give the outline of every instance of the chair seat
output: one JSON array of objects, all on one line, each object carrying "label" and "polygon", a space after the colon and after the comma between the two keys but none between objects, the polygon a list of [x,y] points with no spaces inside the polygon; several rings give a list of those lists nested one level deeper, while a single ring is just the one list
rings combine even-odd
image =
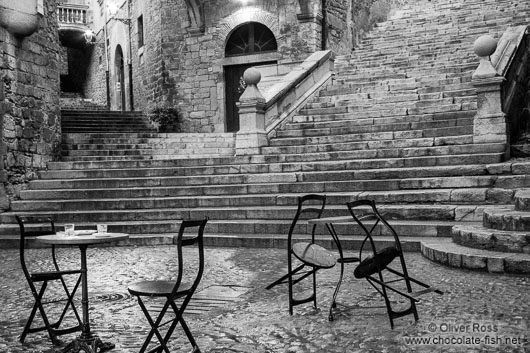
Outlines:
[{"label": "chair seat", "polygon": [[389,247],[382,250],[373,256],[369,257],[365,259],[358,265],[354,271],[354,276],[357,278],[364,278],[381,271],[389,264],[399,255],[399,251],[394,247]]},{"label": "chair seat", "polygon": [[306,264],[322,268],[332,268],[336,263],[337,259],[335,255],[323,247],[313,243],[305,242],[300,242],[294,244],[292,248],[293,254],[301,261]]},{"label": "chair seat", "polygon": [[37,282],[55,280],[60,279],[62,275],[79,274],[82,272],[79,270],[66,270],[64,271],[56,271],[38,272],[34,272],[30,274],[32,281]]},{"label": "chair seat", "polygon": [[[172,292],[176,282],[175,281],[155,280],[150,281],[142,281],[131,284],[128,288],[129,294],[137,296],[146,296],[161,297],[170,295]],[[184,295],[190,290],[191,286],[186,283],[181,283],[180,287],[177,291],[176,295],[179,297]]]}]

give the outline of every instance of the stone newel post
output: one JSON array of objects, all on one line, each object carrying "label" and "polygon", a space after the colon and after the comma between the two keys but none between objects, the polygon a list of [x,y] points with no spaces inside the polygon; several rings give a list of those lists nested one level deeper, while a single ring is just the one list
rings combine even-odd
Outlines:
[{"label": "stone newel post", "polygon": [[244,73],[243,78],[247,86],[240,99],[237,104],[239,111],[240,129],[236,134],[236,154],[240,155],[255,154],[260,153],[260,148],[268,144],[265,128],[265,99],[259,90],[257,86],[261,79],[261,73],[257,70],[253,68],[249,68]]},{"label": "stone newel post", "polygon": [[477,91],[478,100],[477,113],[474,119],[474,143],[504,143],[506,154],[509,154],[507,121],[506,116],[502,111],[501,90],[501,84],[505,81],[504,77],[498,75],[490,60],[490,56],[495,52],[497,45],[496,40],[487,34],[478,38],[474,44],[474,51],[480,58],[480,62],[479,66],[472,76],[472,83]]}]

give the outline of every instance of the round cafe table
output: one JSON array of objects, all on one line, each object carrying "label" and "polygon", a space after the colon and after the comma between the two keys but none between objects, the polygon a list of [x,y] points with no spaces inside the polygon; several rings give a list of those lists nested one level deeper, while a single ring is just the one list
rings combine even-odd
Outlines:
[{"label": "round cafe table", "polygon": [[116,346],[112,343],[105,343],[96,335],[91,332],[89,316],[87,273],[86,251],[88,246],[93,245],[115,242],[128,239],[128,234],[120,233],[98,233],[83,235],[77,235],[67,236],[59,234],[41,236],[36,238],[39,242],[52,245],[59,245],[78,246],[81,254],[81,260],[82,306],[82,330],[80,335],[66,346],[61,353],[77,353],[81,351],[89,353],[97,353],[112,349]]}]

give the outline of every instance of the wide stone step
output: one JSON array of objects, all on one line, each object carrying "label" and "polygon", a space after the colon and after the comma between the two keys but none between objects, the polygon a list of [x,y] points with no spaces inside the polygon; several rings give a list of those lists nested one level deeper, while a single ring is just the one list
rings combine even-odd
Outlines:
[{"label": "wide stone step", "polygon": [[[53,218],[59,230],[66,223],[75,223],[77,229],[89,229],[98,223],[105,223],[109,225],[109,231],[136,234],[142,234],[177,232],[176,225],[180,219],[209,217],[209,231],[239,234],[253,233],[264,234],[286,234],[296,210],[295,206],[283,206],[275,209],[251,208],[234,208],[229,211],[236,216],[222,217],[227,215],[226,209],[206,208],[186,208],[151,210],[98,210],[90,212],[86,211],[31,211],[3,213],[0,217],[3,225],[0,229],[12,228],[19,232],[14,218],[14,214],[48,216]],[[387,218],[398,232],[404,236],[415,236],[424,237],[429,236],[450,237],[452,227],[456,224],[454,218],[455,211],[450,208],[437,206],[426,206],[423,211],[414,207],[408,211],[401,206],[379,207],[386,212]],[[338,234],[362,234],[360,229],[351,222],[334,222]],[[346,206],[340,205],[326,208],[325,216],[348,216]],[[302,220],[295,231],[307,234],[307,222]],[[326,228],[318,227],[318,234],[329,235]],[[383,228],[378,227],[373,234],[384,235]],[[415,214],[420,215],[418,219],[413,218]]]},{"label": "wide stone step", "polygon": [[[378,158],[378,152],[374,150],[369,153],[360,151],[342,151],[338,152],[279,155],[257,155],[252,158],[237,158],[224,157],[209,158],[198,156],[191,158],[177,158],[173,156],[157,159],[134,160],[130,158],[101,160],[87,158],[81,161],[77,159],[61,162],[52,162],[48,164],[50,170],[62,170],[71,169],[75,170],[107,168],[146,168],[170,166],[213,166],[215,161],[229,169],[234,168],[241,170],[246,170],[238,163],[247,164],[260,164],[267,170],[274,172],[318,171],[387,168],[405,168],[426,167],[460,165],[493,164],[502,162],[504,154],[500,153],[461,155],[457,158],[453,155],[400,158]],[[272,165],[271,169],[263,163]]]},{"label": "wide stone step", "polygon": [[206,143],[215,142],[224,143],[234,140],[235,134],[233,133],[164,133],[145,132],[141,133],[129,133],[125,134],[121,133],[93,133],[71,134],[63,134],[63,143],[68,144],[101,144],[116,143],[120,144],[133,143],[172,142],[180,142],[184,143],[199,142]]},{"label": "wide stone step", "polygon": [[[431,127],[431,124],[435,124],[439,121],[443,121],[446,124],[451,124],[451,120],[456,122],[452,123],[457,126],[466,124],[475,116],[476,111],[470,110],[457,112],[444,112],[416,115],[407,115],[376,117],[364,117],[356,116],[354,117],[343,114],[337,114],[316,120],[314,116],[295,115],[291,122],[287,123],[284,128],[288,130],[322,130],[329,129],[330,132],[339,132],[343,131],[352,132],[367,132],[363,130],[374,131],[398,130],[403,126],[421,126],[420,123],[426,128]],[[285,131],[278,131],[279,135]]]},{"label": "wide stone step", "polygon": [[[74,179],[135,178],[171,177],[184,176],[202,179],[203,184],[209,180],[204,177],[216,175],[222,178],[235,174],[257,174],[274,172],[282,169],[286,164],[271,164],[200,166],[146,166],[142,168],[137,168],[126,165],[122,167],[103,166],[99,168],[75,169],[51,169],[39,172],[39,180],[64,179],[70,180]],[[434,167],[427,167],[372,169],[343,169],[347,166],[342,164],[339,169],[328,169],[319,171],[316,165],[312,166],[313,170],[309,169],[300,171],[297,177],[297,181],[307,181],[381,179],[431,177],[466,176],[473,176],[486,175],[490,173],[496,173],[481,165],[462,165]],[[354,163],[349,167],[355,167]]]},{"label": "wide stone step", "polygon": [[522,273],[526,274],[530,273],[530,254],[514,253],[498,252],[472,248],[456,244],[449,238],[440,238],[432,239],[421,243],[421,253],[432,261],[448,266],[457,268],[473,270],[479,270],[497,273]]},{"label": "wide stone step", "polygon": [[[399,187],[400,180],[391,180],[387,183],[383,181],[349,182],[321,183],[299,183],[288,186],[273,184],[198,186],[98,187],[91,185],[87,188],[68,188],[25,190],[21,193],[21,200],[13,202],[13,207],[19,209],[38,206],[44,208],[46,202],[68,203],[64,200],[80,201],[89,203],[88,208],[93,200],[102,200],[116,208],[123,208],[125,205],[115,205],[126,199],[131,204],[138,203],[138,199],[146,199],[146,205],[176,204],[225,205],[258,205],[265,201],[269,204],[285,204],[289,199],[293,202],[291,194],[297,193],[324,192],[327,188],[326,194],[330,195],[330,204],[344,204],[350,200],[369,198],[386,204],[414,203],[419,205],[432,203],[461,205],[459,219],[467,218],[482,221],[483,209],[495,204],[505,204],[512,201],[513,190],[487,185],[494,182],[490,179],[483,179],[483,187],[465,186],[464,181],[470,185],[479,184],[481,180],[468,181],[463,178],[456,178],[439,183],[446,188],[437,187],[418,189],[402,189],[392,190],[392,186]],[[416,185],[421,184],[421,180],[412,180]],[[359,187],[355,192],[350,191],[353,186]],[[430,183],[428,179],[423,179],[423,183]],[[65,207],[59,204],[54,207]],[[193,201],[185,199],[192,197]],[[134,206],[140,208],[145,206]],[[391,184],[390,188],[386,184]]]},{"label": "wide stone step", "polygon": [[[312,153],[320,153],[344,151],[352,152],[359,151],[365,152],[365,158],[387,158],[410,157],[455,155],[463,155],[477,153],[490,153],[503,152],[505,148],[503,144],[478,144],[446,145],[448,140],[441,137],[411,138],[393,138],[393,133],[390,132],[385,134],[386,139],[374,140],[370,140],[368,134],[367,140],[348,142],[325,143],[317,144],[317,143],[302,145],[286,145],[263,147],[262,152],[266,154],[278,154],[282,155]],[[356,158],[363,158],[361,155]]]},{"label": "wide stone step", "polygon": [[[132,188],[92,188],[26,190],[21,194],[22,200],[12,201],[11,207],[12,211],[51,210],[61,211],[65,210],[132,209],[146,209],[192,207],[223,207],[270,206],[296,205],[296,198],[297,194],[285,192],[280,194],[267,194],[259,193],[257,187],[246,194],[243,185],[237,190],[233,187],[222,186],[218,187],[188,188],[181,190],[175,187],[168,187],[165,191],[160,187],[146,187]],[[421,208],[434,202],[445,206],[454,203],[460,205],[458,219],[482,217],[483,208],[496,204],[510,202],[513,191],[509,190],[489,188],[464,188],[455,187],[444,189],[410,190],[362,191],[350,192],[346,190],[327,193],[329,204],[339,205],[357,199],[371,199],[388,205],[401,203],[416,204]],[[230,195],[221,194],[223,190],[231,190],[235,193]]]},{"label": "wide stone step", "polygon": [[[180,176],[116,178],[70,179],[50,179],[36,180],[30,183],[30,190],[59,189],[87,189],[126,188],[181,187],[181,193],[187,192],[191,195],[204,194],[208,195],[271,192],[289,193],[330,192],[342,192],[350,190],[363,191],[380,191],[421,189],[460,188],[488,188],[493,187],[509,189],[516,187],[529,187],[530,179],[508,176],[501,177],[494,175],[428,177],[418,178],[406,178],[398,177],[393,179],[394,175],[378,179],[347,178],[347,174],[337,173],[337,179],[332,181],[333,174],[308,174],[305,178],[292,171],[292,173],[235,174],[195,177]],[[468,191],[467,197],[473,196],[474,201],[484,197],[484,193]],[[23,190],[22,195],[29,191]]]},{"label": "wide stone step", "polygon": [[[320,144],[337,143],[359,141],[372,141],[377,140],[400,139],[406,138],[413,139],[428,137],[459,136],[463,135],[468,136],[473,134],[473,125],[466,122],[460,122],[466,125],[454,126],[458,122],[454,121],[448,123],[440,122],[428,124],[440,127],[424,128],[414,125],[428,125],[426,124],[401,124],[398,130],[388,130],[378,131],[380,126],[373,126],[362,129],[367,131],[365,132],[351,133],[347,130],[356,130],[353,128],[346,128],[341,133],[339,128],[332,128],[336,131],[331,132],[331,129],[325,130],[310,129],[306,130],[289,130],[285,133],[281,134],[271,141],[270,146],[301,145]],[[452,124],[453,126],[446,126]]]},{"label": "wide stone step", "polygon": [[485,211],[483,225],[488,228],[497,230],[512,231],[530,231],[530,212],[526,211],[516,211],[513,205],[508,207],[500,208],[492,208]]},{"label": "wide stone step", "polygon": [[504,231],[486,228],[482,226],[456,225],[452,231],[452,238],[455,243],[464,246],[479,249],[502,252],[521,253],[530,254],[530,231]]}]

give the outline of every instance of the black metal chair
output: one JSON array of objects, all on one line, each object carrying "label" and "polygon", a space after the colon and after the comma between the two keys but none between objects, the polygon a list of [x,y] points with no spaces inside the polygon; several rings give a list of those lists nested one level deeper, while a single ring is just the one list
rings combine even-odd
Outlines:
[{"label": "black metal chair", "polygon": [[[400,240],[396,232],[378,211],[374,200],[360,200],[347,203],[350,214],[362,230],[365,236],[359,251],[360,264],[354,269],[354,276],[359,279],[364,278],[371,284],[384,299],[392,330],[394,326],[394,319],[412,314],[417,322],[418,316],[416,305],[419,301],[418,296],[432,292],[443,294],[442,291],[409,276],[406,265]],[[392,236],[394,245],[380,249],[379,250],[373,238],[375,231],[379,227],[383,228],[378,230],[383,234]],[[389,295],[393,293],[408,302],[408,307],[402,310],[393,310]],[[413,291],[413,285],[421,286],[421,290]],[[394,263],[398,269],[388,267]],[[396,287],[401,283],[401,288]]]},{"label": "black metal chair", "polygon": [[[137,297],[139,304],[151,327],[151,329],[140,350],[140,353],[145,352],[155,334],[160,344],[153,348],[148,352],[159,352],[164,351],[170,353],[167,344],[177,325],[180,323],[189,341],[193,348],[193,352],[201,352],[192,334],[183,317],[183,313],[196,290],[202,277],[204,266],[204,255],[203,234],[207,219],[202,220],[183,220],[179,230],[177,241],[178,270],[176,280],[162,280],[142,281],[131,284],[128,289],[130,294]],[[197,245],[198,267],[193,281],[189,284],[182,282],[186,268],[183,256],[183,246]],[[143,297],[151,297],[166,298],[161,310],[154,321],[144,302]],[[175,317],[167,322],[162,322],[166,313],[171,306]],[[192,237],[184,237],[185,232],[191,229],[197,229],[197,234]],[[169,323],[171,324],[163,337],[160,332],[160,328]],[[183,299],[179,309],[175,301],[177,299]]]},{"label": "black metal chair", "polygon": [[[316,272],[321,269],[328,269],[334,267],[337,261],[337,256],[326,249],[319,245],[315,244],[315,238],[316,224],[311,227],[311,242],[299,242],[293,243],[293,236],[299,220],[303,215],[309,218],[320,218],[324,210],[326,202],[326,195],[309,194],[298,198],[298,207],[288,233],[287,244],[287,274],[277,280],[266,287],[266,289],[270,289],[279,284],[287,283],[289,296],[289,312],[292,316],[294,306],[306,303],[313,301],[315,309],[317,308],[316,289]],[[293,286],[309,276],[312,276],[312,294],[303,298],[295,298]],[[293,255],[301,264],[293,268]]]},{"label": "black metal chair", "polygon": [[[24,342],[27,334],[46,330],[52,342],[57,345],[62,343],[56,336],[72,333],[82,330],[82,321],[72,301],[81,281],[81,270],[60,270],[57,261],[55,247],[51,247],[51,261],[53,264],[53,270],[47,271],[40,270],[39,272],[30,271],[28,267],[29,262],[26,258],[26,246],[29,238],[45,235],[55,234],[55,226],[53,220],[49,218],[22,216],[17,215],[16,219],[19,225],[20,231],[20,243],[19,247],[21,267],[28,283],[34,299],[33,307],[22,333],[20,337],[20,342]],[[44,301],[44,295],[48,286],[48,282],[59,281],[64,291],[65,297],[48,301]],[[58,302],[66,302],[61,314],[55,323],[50,323],[48,316],[44,308],[51,304]],[[77,324],[73,326],[61,329],[60,327],[69,309],[70,308],[75,316]],[[77,275],[77,281],[71,292],[69,290],[65,281],[64,276]],[[38,309],[45,326],[31,327],[36,315]],[[40,289],[36,288],[40,283]]]}]

